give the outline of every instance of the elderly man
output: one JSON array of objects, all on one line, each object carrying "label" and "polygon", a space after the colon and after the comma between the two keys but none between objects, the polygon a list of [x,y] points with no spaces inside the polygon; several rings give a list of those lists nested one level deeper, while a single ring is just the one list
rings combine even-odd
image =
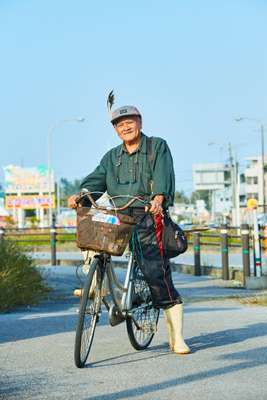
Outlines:
[{"label": "elderly man", "polygon": [[[141,202],[136,201],[127,212],[136,219],[141,246],[141,253],[139,257],[140,266],[151,291],[154,306],[163,309],[169,336],[170,350],[178,354],[186,354],[191,351],[184,341],[182,333],[183,323],[183,308],[182,301],[173,284],[169,261],[165,256],[162,242],[163,214],[173,202],[175,187],[175,183],[172,156],[165,140],[154,137],[149,138],[142,131],[142,118],[138,109],[133,106],[124,106],[113,111],[111,115],[111,122],[123,143],[112,149],[105,154],[97,168],[82,181],[81,188],[91,191],[107,192],[110,196],[124,195],[141,196],[152,204],[149,210],[145,210]],[[69,197],[69,207],[76,208],[75,200],[77,195]],[[116,205],[121,206],[126,199],[116,199]]]}]

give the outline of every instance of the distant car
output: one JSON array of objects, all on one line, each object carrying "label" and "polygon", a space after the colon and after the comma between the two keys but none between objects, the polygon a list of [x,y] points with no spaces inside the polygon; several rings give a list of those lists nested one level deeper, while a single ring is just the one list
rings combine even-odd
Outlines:
[{"label": "distant car", "polygon": [[218,224],[217,224],[213,222],[209,223],[206,225],[210,228],[214,228],[218,227]]},{"label": "distant car", "polygon": [[193,224],[191,223],[179,223],[179,225],[184,231],[189,230],[193,228]]},{"label": "distant car", "polygon": [[260,226],[263,226],[267,225],[267,214],[265,213],[261,214],[260,213],[257,217],[258,223]]}]

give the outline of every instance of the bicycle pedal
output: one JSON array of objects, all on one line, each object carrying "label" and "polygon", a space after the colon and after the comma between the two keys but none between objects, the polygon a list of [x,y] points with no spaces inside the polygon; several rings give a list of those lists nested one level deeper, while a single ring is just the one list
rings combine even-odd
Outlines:
[{"label": "bicycle pedal", "polygon": [[110,308],[109,311],[109,321],[111,326],[115,326],[119,324],[125,320],[125,317],[121,314],[119,310],[114,303]]}]

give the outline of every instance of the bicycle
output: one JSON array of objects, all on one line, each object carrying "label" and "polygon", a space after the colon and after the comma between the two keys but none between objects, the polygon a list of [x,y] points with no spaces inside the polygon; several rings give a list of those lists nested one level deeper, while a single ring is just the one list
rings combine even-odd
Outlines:
[{"label": "bicycle", "polygon": [[[144,350],[149,346],[157,329],[159,314],[159,310],[153,306],[150,290],[145,280],[137,260],[137,256],[135,246],[132,247],[127,267],[124,283],[120,282],[112,265],[110,253],[102,252],[91,261],[85,283],[83,287],[76,330],[74,355],[75,365],[79,368],[84,368],[89,355],[93,341],[96,327],[101,315],[102,309],[102,303],[108,311],[110,325],[114,326],[124,321],[126,322],[128,336],[131,344],[136,350]],[[89,192],[81,195],[77,202],[87,196],[94,208],[101,210],[107,210],[107,208],[97,205]],[[118,208],[108,208],[108,210],[119,211],[124,210],[132,205],[134,201],[141,199],[137,197],[132,197],[130,201],[123,206]],[[106,276],[110,295],[105,295],[103,288],[103,283]]]}]

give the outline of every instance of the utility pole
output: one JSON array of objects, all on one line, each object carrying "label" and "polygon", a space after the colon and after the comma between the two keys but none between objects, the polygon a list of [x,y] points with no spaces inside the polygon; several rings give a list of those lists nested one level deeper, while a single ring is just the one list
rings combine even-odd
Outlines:
[{"label": "utility pole", "polygon": [[236,219],[236,174],[233,156],[232,151],[232,147],[230,142],[229,141],[228,148],[229,153],[230,169],[231,182],[232,196],[232,225],[235,226],[237,222]]},{"label": "utility pole", "polygon": [[260,128],[261,132],[261,149],[262,167],[262,188],[263,198],[262,196],[263,202],[263,212],[266,213],[266,202],[265,185],[265,171],[264,154],[264,126],[262,123]]},{"label": "utility pole", "polygon": [[[239,168],[239,164],[236,158],[235,163],[235,167],[236,185],[236,226],[240,227],[240,177]],[[238,230],[238,235],[240,235],[240,230]]]},{"label": "utility pole", "polygon": [[232,198],[232,225],[235,226],[240,226],[240,197],[239,199],[240,193],[240,187],[239,170],[237,160],[233,156],[231,143],[229,143],[228,146],[229,151],[230,169],[231,180]]}]

